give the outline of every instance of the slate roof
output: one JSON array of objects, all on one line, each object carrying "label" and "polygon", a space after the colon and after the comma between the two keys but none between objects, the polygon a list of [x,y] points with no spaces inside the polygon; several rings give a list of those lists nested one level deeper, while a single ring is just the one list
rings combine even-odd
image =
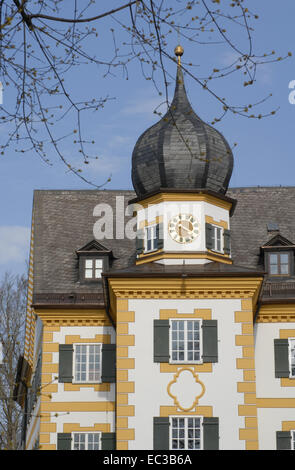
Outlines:
[{"label": "slate roof", "polygon": [[[116,212],[116,197],[118,206],[123,202],[126,209],[128,201],[134,199],[135,195],[134,191],[84,190],[37,190],[34,194],[34,295],[59,294],[69,293],[80,296],[86,292],[92,295],[92,302],[95,303],[95,294],[102,293],[102,285],[98,283],[80,284],[78,277],[78,260],[76,251],[93,240],[93,226],[98,217],[93,216],[93,210],[97,204],[107,204],[114,209],[114,216]],[[237,205],[231,220],[232,256],[235,264],[231,268],[225,267],[214,268],[214,263],[204,269],[213,272],[215,268],[235,272],[241,271],[247,268],[263,273],[264,269],[260,255],[260,248],[278,233],[268,232],[267,226],[270,222],[278,224],[280,234],[295,245],[295,187],[249,187],[247,188],[230,188],[226,195],[237,200]],[[138,269],[134,267],[135,257],[135,242],[127,238],[100,240],[103,246],[112,251],[114,258],[110,266],[111,270],[121,270],[130,269],[137,273]],[[110,213],[105,218],[112,221],[114,232],[116,228],[116,222]],[[126,216],[126,221],[130,220],[132,216]],[[162,270],[161,266],[154,269]],[[150,268],[143,267],[141,271]]]},{"label": "slate roof", "polygon": [[139,198],[162,188],[185,189],[194,189],[198,188],[209,189],[222,194],[226,193],[233,168],[233,157],[231,149],[225,138],[218,130],[204,122],[193,110],[186,94],[182,69],[178,65],[177,70],[176,84],[174,97],[169,109],[162,119],[143,133],[139,138],[134,148],[132,156],[132,183]]},{"label": "slate roof", "polygon": [[[80,285],[78,277],[78,259],[76,251],[94,239],[93,227],[98,218],[93,215],[94,208],[99,204],[106,204],[116,210],[116,199],[118,204],[124,203],[125,210],[128,202],[134,195],[133,191],[60,190],[59,190],[36,190],[34,194],[34,294],[41,293],[90,292],[97,292],[98,284]],[[127,239],[114,239],[109,240],[105,239],[101,241],[104,247],[112,251],[115,258],[112,263],[113,268],[120,269],[135,261],[134,242]],[[113,214],[106,212],[106,221],[111,221],[114,233],[116,232],[116,222]],[[131,216],[125,219],[130,220]]]},{"label": "slate roof", "polygon": [[231,230],[232,234],[231,239],[232,257],[235,263],[239,265],[257,268],[263,270],[262,260],[260,258],[260,247],[270,240],[277,232],[268,232],[267,227],[268,222],[278,223],[279,233],[295,244],[295,187],[246,187],[244,188],[230,188],[225,195],[237,199],[237,205],[233,216],[230,221]]}]

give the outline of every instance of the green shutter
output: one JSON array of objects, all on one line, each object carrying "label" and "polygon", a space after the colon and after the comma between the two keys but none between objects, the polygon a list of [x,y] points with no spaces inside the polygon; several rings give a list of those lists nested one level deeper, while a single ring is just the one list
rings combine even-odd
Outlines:
[{"label": "green shutter", "polygon": [[203,353],[202,358],[204,363],[209,363],[218,362],[218,348],[217,325],[217,320],[203,320],[202,323],[203,345]]},{"label": "green shutter", "polygon": [[291,450],[291,432],[289,431],[279,431],[277,432],[276,433],[276,438],[277,450]]},{"label": "green shutter", "polygon": [[278,378],[285,377],[289,377],[289,352],[288,339],[274,339],[274,349],[275,371],[275,377]]},{"label": "green shutter", "polygon": [[226,229],[224,229],[224,253],[230,255],[230,231]]},{"label": "green shutter", "polygon": [[206,248],[211,250],[213,247],[213,228],[211,224],[207,223],[206,223],[205,227],[206,237]]},{"label": "green shutter", "polygon": [[101,381],[104,382],[112,383],[116,382],[116,345],[114,344],[102,344],[102,368]]},{"label": "green shutter", "polygon": [[154,320],[154,362],[169,362],[170,355],[169,354],[169,320]]},{"label": "green shutter", "polygon": [[71,437],[71,433],[58,433],[57,436],[57,450],[71,450],[71,442],[72,438]]},{"label": "green shutter", "polygon": [[71,383],[73,378],[73,346],[71,343],[70,345],[66,344],[60,344],[59,347],[59,382],[67,383]]},{"label": "green shutter", "polygon": [[163,223],[161,223],[156,226],[157,248],[158,249],[162,249],[164,245],[164,241],[163,228]]},{"label": "green shutter", "polygon": [[169,450],[169,417],[154,417],[153,422],[153,450]]},{"label": "green shutter", "polygon": [[138,230],[136,236],[136,253],[137,255],[141,254],[144,250],[144,243],[145,233],[144,229],[140,229],[142,230]]},{"label": "green shutter", "polygon": [[101,436],[101,450],[116,450],[116,433],[102,433]]},{"label": "green shutter", "polygon": [[219,450],[219,418],[211,417],[204,417],[203,420],[203,449],[206,450]]}]

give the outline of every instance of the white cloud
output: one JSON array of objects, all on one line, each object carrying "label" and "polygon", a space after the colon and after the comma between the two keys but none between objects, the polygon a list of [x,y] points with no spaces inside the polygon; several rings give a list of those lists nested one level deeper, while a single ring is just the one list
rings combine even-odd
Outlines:
[{"label": "white cloud", "polygon": [[0,226],[0,264],[4,264],[12,262],[24,262],[27,257],[29,252],[30,234],[30,228],[21,226]]}]

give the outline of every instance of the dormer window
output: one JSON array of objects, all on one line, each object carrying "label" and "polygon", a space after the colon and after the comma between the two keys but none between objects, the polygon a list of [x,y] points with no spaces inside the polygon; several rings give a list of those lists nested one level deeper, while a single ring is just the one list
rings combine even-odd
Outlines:
[{"label": "dormer window", "polygon": [[85,279],[100,279],[103,271],[103,259],[92,259],[86,258],[85,261]]},{"label": "dormer window", "polygon": [[95,240],[93,240],[82,248],[76,251],[78,256],[79,264],[79,281],[83,283],[84,282],[97,282],[101,281],[103,272],[107,270],[109,266],[110,258],[113,258],[112,252]]},{"label": "dormer window", "polygon": [[287,239],[280,234],[277,234],[270,240],[261,247],[262,252],[264,255],[264,261],[265,269],[270,277],[289,277],[294,275],[294,255],[295,245]]}]

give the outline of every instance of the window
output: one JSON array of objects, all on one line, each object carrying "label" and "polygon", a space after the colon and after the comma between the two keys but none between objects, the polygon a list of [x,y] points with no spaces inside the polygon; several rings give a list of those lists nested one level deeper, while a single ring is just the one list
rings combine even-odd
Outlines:
[{"label": "window", "polygon": [[294,429],[289,431],[277,431],[276,434],[276,449],[279,450],[295,450],[295,433]]},{"label": "window", "polygon": [[206,245],[206,249],[210,250],[230,256],[231,250],[231,239],[230,230],[219,226],[210,224],[211,223],[206,223],[205,227]]},{"label": "window", "polygon": [[172,417],[170,423],[170,450],[201,450],[201,417]]},{"label": "window", "polygon": [[57,450],[116,450],[116,434],[113,432],[82,432],[72,433],[57,433]]},{"label": "window", "polygon": [[74,344],[74,382],[101,382],[101,344]]},{"label": "window", "polygon": [[213,228],[212,235],[212,241],[213,247],[212,245],[212,250],[216,251],[221,252],[223,251],[222,240],[222,233],[223,229],[220,227],[212,225],[212,230]]},{"label": "window", "polygon": [[173,318],[169,319],[154,319],[154,362],[173,363],[211,363],[218,362],[218,341],[217,320],[196,319],[188,318],[184,319]]},{"label": "window", "polygon": [[201,358],[201,349],[200,326],[200,320],[171,320],[170,327],[170,352],[171,362],[200,362]]},{"label": "window", "polygon": [[99,450],[100,448],[100,437],[101,439],[100,433],[73,433],[72,444],[72,449],[75,450]]},{"label": "window", "polygon": [[183,416],[171,416],[169,417],[153,417],[153,450],[159,450],[219,450],[219,417]]},{"label": "window", "polygon": [[294,338],[290,339],[289,337],[289,363],[290,373],[290,377],[295,378],[295,340]]},{"label": "window", "polygon": [[157,227],[156,225],[152,225],[152,226],[147,227],[145,231],[146,235],[145,244],[145,251],[152,251],[157,250],[158,246],[157,231]]},{"label": "window", "polygon": [[269,274],[272,275],[288,275],[290,270],[289,265],[290,265],[289,260],[289,253],[269,253],[268,257],[269,261]]},{"label": "window", "polygon": [[101,278],[101,276],[103,269],[103,260],[101,259],[87,259],[86,257],[85,262],[85,279],[97,279]]},{"label": "window", "polygon": [[154,251],[158,250],[163,249],[164,245],[163,230],[163,222],[158,224],[153,224],[141,229],[138,229],[136,235],[136,252],[137,256]]}]

